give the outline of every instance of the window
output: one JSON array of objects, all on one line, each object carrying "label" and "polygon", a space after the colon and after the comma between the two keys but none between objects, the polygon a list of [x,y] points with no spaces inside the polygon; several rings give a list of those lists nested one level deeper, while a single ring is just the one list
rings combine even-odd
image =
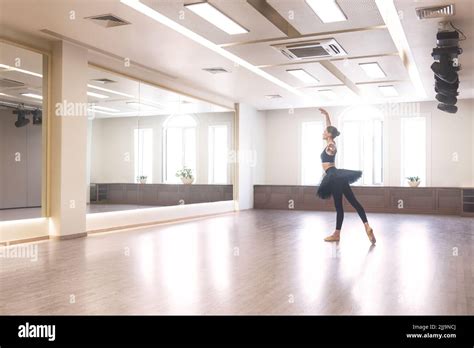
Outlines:
[{"label": "window", "polygon": [[208,150],[209,148],[209,184],[227,184],[228,168],[228,129],[227,125],[214,125],[209,127]]},{"label": "window", "polygon": [[409,117],[401,119],[401,186],[408,186],[407,177],[412,176],[418,176],[421,180],[421,185],[426,185],[426,119],[423,117]]},{"label": "window", "polygon": [[153,157],[153,130],[150,128],[143,129],[134,129],[134,166],[135,180],[140,183],[140,177],[146,176],[146,183],[151,183],[153,179],[152,177]]},{"label": "window", "polygon": [[186,167],[192,170],[192,174],[196,179],[196,158],[197,154],[196,143],[196,120],[190,115],[178,115],[174,116],[171,116],[165,121],[164,126],[164,179],[166,183],[177,183],[181,181],[176,176],[176,172]]},{"label": "window", "polygon": [[322,122],[302,122],[301,163],[301,181],[302,185],[317,185],[321,178],[322,172],[322,168],[318,157],[324,146],[323,139],[322,141],[323,126]]},{"label": "window", "polygon": [[357,108],[349,110],[342,119],[342,134],[341,141],[342,145],[341,158],[341,163],[343,168],[363,171],[363,175],[356,183],[360,185],[383,185],[383,122],[381,113],[377,109],[365,107],[361,109]]}]

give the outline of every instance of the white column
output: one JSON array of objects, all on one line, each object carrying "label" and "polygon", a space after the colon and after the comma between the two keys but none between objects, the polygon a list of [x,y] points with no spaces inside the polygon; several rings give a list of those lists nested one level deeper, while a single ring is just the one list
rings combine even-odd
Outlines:
[{"label": "white column", "polygon": [[265,175],[265,114],[249,105],[243,104],[238,104],[237,110],[239,163],[238,164],[238,206],[239,210],[253,209],[253,199],[254,185],[263,183]]},{"label": "white column", "polygon": [[62,239],[77,237],[86,235],[86,192],[87,187],[86,164],[87,140],[87,72],[88,68],[87,49],[66,42],[58,41],[53,46],[51,85],[51,112],[50,116],[51,132],[50,201],[50,235]]}]

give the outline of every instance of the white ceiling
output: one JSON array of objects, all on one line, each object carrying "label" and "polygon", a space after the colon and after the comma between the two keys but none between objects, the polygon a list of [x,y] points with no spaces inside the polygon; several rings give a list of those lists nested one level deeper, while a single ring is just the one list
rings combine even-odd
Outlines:
[{"label": "white ceiling", "polygon": [[[142,116],[147,116],[192,113],[227,112],[231,110],[219,106],[182,95],[119,75],[104,71],[90,66],[88,79],[90,85],[99,87],[99,89],[89,87],[87,91],[98,93],[108,98],[99,98],[92,96],[88,96],[88,103],[98,107],[93,117],[100,118]],[[102,78],[111,81],[104,84],[99,82]],[[104,107],[115,110],[100,109]],[[121,95],[113,92],[121,93]]]},{"label": "white ceiling", "polygon": [[[174,76],[185,85],[196,86],[206,91],[233,101],[249,103],[260,109],[267,109],[344,104],[362,102],[381,102],[385,100],[376,87],[385,80],[398,89],[400,97],[392,100],[401,101],[420,100],[388,30],[383,28],[372,28],[384,24],[374,0],[337,0],[349,20],[343,22],[323,24],[303,0],[268,0],[269,4],[297,30],[304,36],[290,39],[245,0],[209,0],[212,4],[249,30],[248,34],[228,35],[183,7],[184,0],[145,0],[141,1],[162,14],[238,56],[284,82],[300,90],[303,95],[297,95],[257,75],[125,5],[118,0],[85,1],[81,0],[21,0],[0,0],[1,26],[10,30],[40,36],[51,40],[54,38],[40,31],[45,29],[63,36],[121,57],[126,57],[145,66]],[[396,7],[428,99],[434,99],[431,49],[435,46],[438,19],[419,21],[415,14],[415,8],[444,3],[456,3],[456,15],[450,19],[469,37],[461,43],[465,53],[460,58],[463,69],[460,73],[460,98],[474,98],[473,75],[474,50],[471,36],[474,32],[473,9],[474,2],[470,0],[394,0]],[[348,58],[324,62],[331,67],[330,72],[317,61],[294,64],[271,46],[279,43],[310,40],[314,38],[335,38],[348,53]],[[109,13],[129,21],[131,25],[109,28],[104,28],[83,18]],[[377,61],[388,76],[382,80],[371,80],[360,69],[357,63]],[[313,86],[307,86],[288,74],[286,69],[303,68],[318,78],[321,82]],[[318,88],[333,90],[339,98],[328,100],[317,94]],[[231,73],[213,75],[201,69],[211,67],[223,67]],[[267,99],[265,95],[278,94],[283,97],[279,99]],[[71,10],[75,15],[75,19],[71,19]],[[336,33],[342,29],[350,32]]]}]

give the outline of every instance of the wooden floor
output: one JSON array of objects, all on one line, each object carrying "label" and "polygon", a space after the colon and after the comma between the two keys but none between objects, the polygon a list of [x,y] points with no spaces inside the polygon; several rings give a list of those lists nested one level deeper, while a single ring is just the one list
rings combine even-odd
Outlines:
[{"label": "wooden floor", "polygon": [[474,219],[449,216],[368,214],[379,242],[372,248],[356,214],[346,214],[341,241],[338,245],[323,242],[323,237],[334,228],[335,212],[322,212],[254,210],[174,224],[170,224],[114,233],[100,234],[74,240],[28,244],[29,248],[38,247],[37,260],[0,257],[0,314],[474,314]]}]

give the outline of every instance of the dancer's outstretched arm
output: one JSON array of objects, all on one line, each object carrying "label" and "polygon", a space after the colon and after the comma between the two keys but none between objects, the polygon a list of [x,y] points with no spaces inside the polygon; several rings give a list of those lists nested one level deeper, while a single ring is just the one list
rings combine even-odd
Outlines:
[{"label": "dancer's outstretched arm", "polygon": [[325,116],[326,123],[326,127],[331,126],[331,122],[329,114],[325,109],[321,108],[319,108],[320,112]]}]

